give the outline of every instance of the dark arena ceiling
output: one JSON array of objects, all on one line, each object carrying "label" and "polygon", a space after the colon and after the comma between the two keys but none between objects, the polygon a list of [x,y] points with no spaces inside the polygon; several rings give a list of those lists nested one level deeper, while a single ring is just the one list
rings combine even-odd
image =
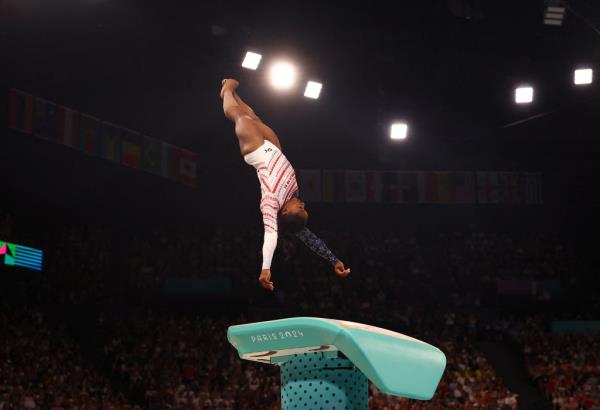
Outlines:
[{"label": "dark arena ceiling", "polygon": [[[235,154],[231,125],[224,120],[218,95],[221,78],[234,77],[241,79],[240,93],[278,133],[300,166],[326,166],[323,160],[347,167],[455,168],[488,164],[487,152],[501,165],[544,167],[543,158],[571,152],[578,162],[589,160],[590,146],[597,147],[595,112],[598,107],[598,85],[577,89],[572,85],[572,70],[579,65],[598,65],[600,36],[593,28],[600,19],[600,6],[590,0],[572,0],[562,28],[543,25],[544,2],[515,0],[490,2],[474,0],[432,0],[408,2],[277,2],[64,0],[49,2],[29,0],[1,0],[0,5],[0,47],[4,58],[0,70],[3,86],[21,89],[204,154],[208,160],[221,161]],[[240,68],[241,59],[248,48],[262,52],[265,64],[277,57],[287,57],[299,67],[302,80],[315,77],[325,84],[320,100],[303,99],[302,90],[280,95],[266,84],[265,70],[251,71]],[[396,117],[408,120],[411,137],[402,144],[390,144],[387,127]],[[523,82],[535,86],[536,101],[525,108],[512,102],[514,87]],[[533,116],[537,118],[514,125],[508,125]]]}]

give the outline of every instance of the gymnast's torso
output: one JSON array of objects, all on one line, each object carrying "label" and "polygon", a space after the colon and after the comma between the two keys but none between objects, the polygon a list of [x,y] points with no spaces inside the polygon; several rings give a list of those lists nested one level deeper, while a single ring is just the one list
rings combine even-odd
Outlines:
[{"label": "gymnast's torso", "polygon": [[262,146],[256,150],[244,156],[244,160],[250,165],[255,166],[261,189],[261,203],[260,208],[264,216],[268,215],[270,217],[265,220],[265,230],[276,230],[277,213],[285,203],[298,193],[298,187],[295,172],[291,164],[279,148],[266,139]]}]

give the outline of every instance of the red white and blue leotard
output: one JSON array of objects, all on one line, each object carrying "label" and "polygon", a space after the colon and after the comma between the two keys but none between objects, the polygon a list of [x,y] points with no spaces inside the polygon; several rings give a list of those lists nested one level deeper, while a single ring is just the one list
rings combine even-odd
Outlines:
[{"label": "red white and blue leotard", "polygon": [[[295,172],[291,164],[279,148],[270,142],[266,140],[260,148],[243,157],[249,165],[255,166],[261,189],[261,196],[260,209],[262,213],[264,226],[263,259],[262,269],[270,269],[273,256],[277,243],[278,236],[277,217],[279,211],[287,201],[293,197],[297,197],[299,193]],[[327,247],[324,242],[306,228],[295,235],[306,244],[309,248],[332,264],[338,260]]]}]

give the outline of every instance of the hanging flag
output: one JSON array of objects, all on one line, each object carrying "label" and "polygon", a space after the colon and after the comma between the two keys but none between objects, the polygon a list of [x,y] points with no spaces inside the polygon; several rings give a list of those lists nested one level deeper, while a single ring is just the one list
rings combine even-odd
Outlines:
[{"label": "hanging flag", "polygon": [[454,196],[453,198],[454,190],[453,181],[450,176],[450,172],[438,172],[437,179],[438,177],[437,185],[438,191],[438,195],[439,203],[444,204],[449,204],[454,202]]},{"label": "hanging flag", "polygon": [[56,141],[58,136],[58,105],[49,101],[46,107],[46,126],[44,130],[45,138]]},{"label": "hanging flag", "polygon": [[323,200],[326,202],[345,202],[345,181],[344,177],[345,175],[344,171],[340,170],[323,170]]},{"label": "hanging flag", "polygon": [[9,92],[9,110],[8,122],[10,128],[23,132],[31,134],[33,125],[33,96],[12,88]]},{"label": "hanging flag", "polygon": [[[16,89],[9,89],[8,94],[8,126],[13,129],[33,134],[38,137],[53,140],[61,144],[137,169],[142,168],[149,172],[169,178],[190,186],[197,186],[197,154],[140,134],[136,132],[102,121],[90,115],[79,112],[43,99],[35,97]],[[337,197],[343,197],[343,182],[337,185],[342,187],[342,193],[336,192]],[[318,185],[316,191],[321,190]],[[320,198],[320,194],[314,197]]]},{"label": "hanging flag", "polygon": [[476,175],[477,185],[478,199],[478,203],[483,204],[498,204],[500,201],[500,187],[498,179],[498,172],[477,172]]},{"label": "hanging flag", "polygon": [[382,171],[382,201],[390,203],[396,203],[400,202],[400,187],[399,176],[397,171]]},{"label": "hanging flag", "polygon": [[539,205],[543,204],[543,194],[542,190],[543,180],[543,175],[540,173],[533,173],[523,173],[521,176],[521,182],[523,193],[524,203],[530,205]]},{"label": "hanging flag", "polygon": [[418,203],[420,198],[419,191],[419,172],[398,172],[398,198],[396,202],[405,203]]},{"label": "hanging flag", "polygon": [[345,174],[345,180],[346,184],[345,188],[346,192],[346,198],[347,202],[365,202],[367,198],[366,183],[366,178],[365,171],[347,170]]},{"label": "hanging flag", "polygon": [[120,147],[121,135],[121,128],[113,124],[104,121],[100,126],[100,156],[105,159],[115,162],[120,162],[121,146]]},{"label": "hanging flag", "polygon": [[57,111],[57,142],[70,147],[79,147],[79,133],[80,113],[65,107],[59,106]]},{"label": "hanging flag", "polygon": [[87,114],[80,114],[80,130],[79,135],[80,149],[90,155],[96,156],[100,154],[100,140],[99,142],[100,121],[96,118]]},{"label": "hanging flag", "polygon": [[32,133],[34,136],[41,137],[45,122],[46,108],[46,100],[42,99],[38,97],[34,97],[33,102],[32,127]]},{"label": "hanging flag", "polygon": [[145,171],[150,172],[154,174],[160,175],[162,170],[161,163],[161,146],[160,141],[146,136],[143,136],[143,154],[142,167]]},{"label": "hanging flag", "polygon": [[34,99],[34,103],[32,123],[32,132],[36,137],[52,140],[56,140],[57,134],[57,105],[51,102],[36,97]]},{"label": "hanging flag", "polygon": [[334,181],[333,174],[331,170],[323,170],[323,187],[322,196],[324,202],[334,202]]},{"label": "hanging flag", "polygon": [[365,174],[366,196],[367,202],[373,202],[377,203],[382,201],[382,180],[380,171],[366,171]]},{"label": "hanging flag", "polygon": [[197,154],[193,152],[180,148],[176,148],[174,152],[175,176],[176,180],[186,185],[193,187],[197,187]]},{"label": "hanging flag", "polygon": [[454,203],[459,204],[470,204],[475,202],[474,183],[473,172],[464,172],[453,172],[452,175],[454,191]]},{"label": "hanging flag", "polygon": [[130,130],[126,129],[122,129],[121,140],[121,163],[126,166],[134,168],[140,168],[142,156],[142,148],[140,135]]},{"label": "hanging flag", "polygon": [[175,147],[173,145],[163,142],[161,144],[161,175],[166,178],[175,179],[174,162],[174,151]]},{"label": "hanging flag", "polygon": [[506,204],[517,204],[521,203],[521,196],[519,190],[519,174],[514,172],[503,172],[499,173],[500,189],[500,202]]},{"label": "hanging flag", "polygon": [[337,170],[333,172],[334,182],[334,202],[346,202],[346,194],[345,173],[343,170]]},{"label": "hanging flag", "polygon": [[307,202],[320,202],[322,198],[321,183],[321,170],[308,170],[299,170],[298,176],[298,183],[300,191],[300,195],[303,200]]}]

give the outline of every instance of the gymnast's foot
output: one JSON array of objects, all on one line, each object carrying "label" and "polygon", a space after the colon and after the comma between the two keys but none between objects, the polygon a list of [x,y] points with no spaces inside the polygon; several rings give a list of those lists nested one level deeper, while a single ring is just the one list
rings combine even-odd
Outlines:
[{"label": "gymnast's foot", "polygon": [[232,79],[224,79],[222,82],[222,88],[220,93],[220,97],[223,98],[223,95],[225,91],[229,91],[233,92],[238,88],[239,84],[238,80]]}]

